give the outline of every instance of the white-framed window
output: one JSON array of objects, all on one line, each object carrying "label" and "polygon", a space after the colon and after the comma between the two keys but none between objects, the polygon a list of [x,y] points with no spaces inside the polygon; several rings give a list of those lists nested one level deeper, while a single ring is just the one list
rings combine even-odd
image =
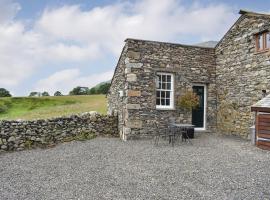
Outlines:
[{"label": "white-framed window", "polygon": [[174,107],[174,78],[173,74],[169,73],[158,72],[157,74],[156,91],[156,108],[159,109],[173,109]]}]

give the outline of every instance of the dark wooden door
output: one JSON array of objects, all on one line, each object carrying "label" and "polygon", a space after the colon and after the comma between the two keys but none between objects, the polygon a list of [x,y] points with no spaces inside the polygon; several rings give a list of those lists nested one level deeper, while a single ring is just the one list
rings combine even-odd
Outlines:
[{"label": "dark wooden door", "polygon": [[195,125],[196,128],[203,128],[204,126],[204,86],[193,86],[193,92],[197,94],[199,97],[199,106],[195,109],[192,110],[192,124]]}]

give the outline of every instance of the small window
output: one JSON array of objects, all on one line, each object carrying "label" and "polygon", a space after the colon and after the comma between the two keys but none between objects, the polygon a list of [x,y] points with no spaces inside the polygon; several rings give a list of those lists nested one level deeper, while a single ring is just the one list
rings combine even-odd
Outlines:
[{"label": "small window", "polygon": [[256,37],[256,48],[257,52],[268,50],[270,47],[270,34],[269,32],[265,32],[263,33],[257,34]]},{"label": "small window", "polygon": [[173,78],[173,74],[165,73],[157,73],[157,82],[156,87],[157,85],[156,92],[156,108],[165,109],[170,109],[174,108],[174,103],[173,96],[174,98],[173,89],[173,83],[174,85]]},{"label": "small window", "polygon": [[266,48],[269,49],[270,47],[270,35],[269,31],[266,35]]},{"label": "small window", "polygon": [[264,46],[263,48],[263,35],[258,35],[258,39],[257,50],[259,51],[263,50]]}]

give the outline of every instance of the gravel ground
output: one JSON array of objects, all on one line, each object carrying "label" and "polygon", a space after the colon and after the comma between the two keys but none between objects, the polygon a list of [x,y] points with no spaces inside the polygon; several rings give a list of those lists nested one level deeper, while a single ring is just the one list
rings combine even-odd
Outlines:
[{"label": "gravel ground", "polygon": [[251,146],[249,142],[235,137],[215,136],[208,134],[203,134],[194,139],[192,145],[180,142],[175,148],[161,142],[158,147],[154,147],[151,140],[131,141],[123,142],[116,138],[97,138],[90,141],[65,143],[50,149],[40,149],[11,153],[0,154],[0,200],[9,199],[14,200],[25,199],[29,200],[36,199],[100,199],[181,199],[270,199],[270,152],[264,151]]}]

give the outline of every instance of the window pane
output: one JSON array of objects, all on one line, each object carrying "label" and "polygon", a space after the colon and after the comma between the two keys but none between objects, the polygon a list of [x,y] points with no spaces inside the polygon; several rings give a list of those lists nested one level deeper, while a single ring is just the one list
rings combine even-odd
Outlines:
[{"label": "window pane", "polygon": [[171,83],[167,83],[167,89],[170,90],[171,88]]},{"label": "window pane", "polygon": [[165,91],[161,91],[161,98],[165,98]]},{"label": "window pane", "polygon": [[166,105],[169,106],[170,104],[170,99],[166,99]]},{"label": "window pane", "polygon": [[165,99],[161,99],[161,105],[165,105]]},{"label": "window pane", "polygon": [[162,75],[162,82],[166,82],[166,75]]},{"label": "window pane", "polygon": [[166,83],[162,83],[162,89],[166,89]]},{"label": "window pane", "polygon": [[161,81],[161,75],[158,75],[158,81]]},{"label": "window pane", "polygon": [[168,91],[166,91],[166,98],[170,98],[170,92]]},{"label": "window pane", "polygon": [[260,34],[258,36],[257,46],[258,50],[262,50],[263,48],[263,36],[264,35]]},{"label": "window pane", "polygon": [[159,98],[160,98],[160,91],[156,91],[156,97]]},{"label": "window pane", "polygon": [[156,105],[160,105],[160,98],[157,98],[156,101]]},{"label": "window pane", "polygon": [[266,48],[270,48],[270,33],[267,33],[266,36]]},{"label": "window pane", "polygon": [[167,82],[171,82],[171,75],[167,75]]}]

